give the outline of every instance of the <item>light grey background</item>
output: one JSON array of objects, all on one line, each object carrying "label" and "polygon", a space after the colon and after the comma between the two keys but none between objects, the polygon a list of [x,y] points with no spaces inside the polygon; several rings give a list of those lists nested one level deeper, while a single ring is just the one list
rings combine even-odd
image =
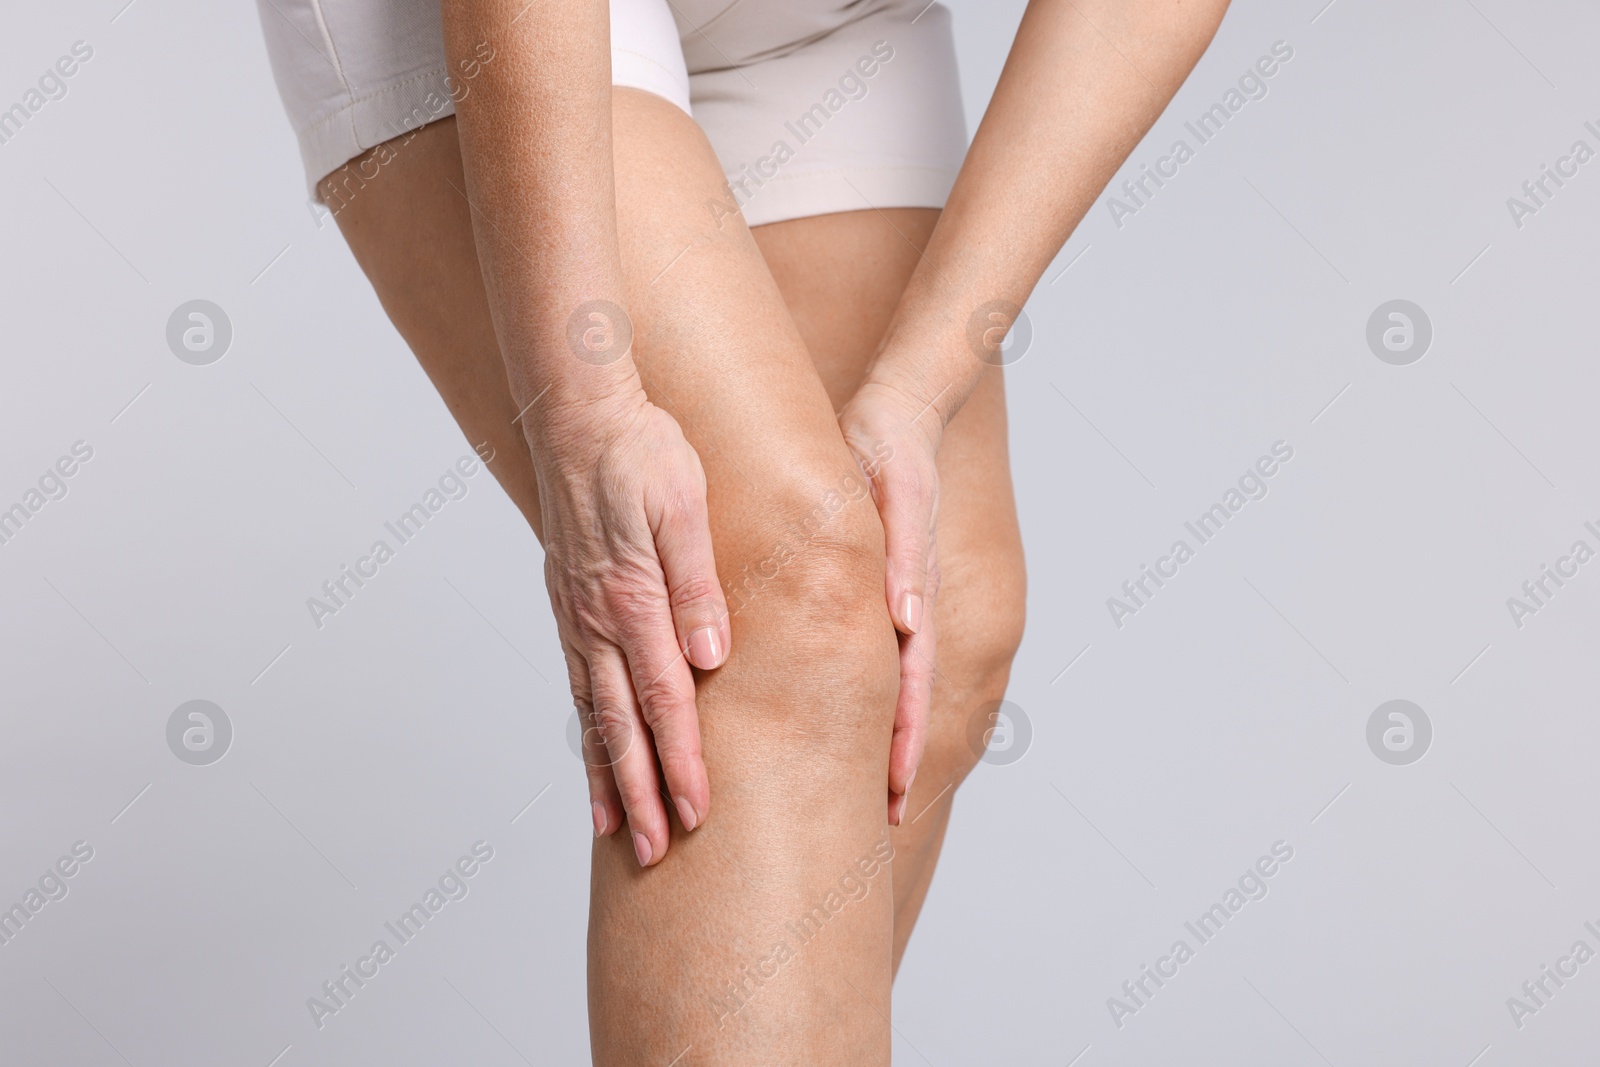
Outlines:
[{"label": "light grey background", "polygon": [[[962,791],[941,866],[895,992],[897,1064],[1567,1065],[1600,1046],[1600,962],[1590,962],[1519,1030],[1505,1002],[1600,921],[1595,724],[1600,562],[1591,562],[1519,630],[1505,602],[1600,520],[1594,304],[1600,161],[1591,162],[1518,229],[1505,202],[1600,121],[1599,13],[1570,1],[1238,2],[1209,53],[1116,182],[1151,164],[1277,40],[1295,56],[1144,208],[1118,225],[1099,201],[1029,303],[1034,346],[1009,373],[1014,464],[1030,569],[1030,624],[1009,695],[1032,719],[1033,748],[1016,764],[980,767]],[[569,706],[534,539],[484,473],[319,631],[304,602],[470,449],[386,319],[332,224],[310,212],[251,6],[178,0],[14,6],[0,41],[0,106],[8,106],[80,38],[95,56],[0,154],[5,389],[0,392],[0,506],[9,506],[80,439],[95,455],[0,554],[0,905],[10,906],[79,839],[95,856],[0,954],[0,1060],[9,1065],[586,1063],[583,943],[589,827],[582,774],[562,737]],[[495,849],[469,888],[319,1032],[305,1003],[480,838]],[[1105,602],[1280,439],[1294,459],[1134,617],[1117,629]],[[1295,858],[1120,1029],[1107,1006],[1255,861],[1282,839]],[[992,89],[1022,4],[954,3],[971,125]],[[179,362],[165,345],[168,314],[197,297],[217,302],[233,322],[232,348],[210,367]],[[1391,767],[1366,746],[1369,714],[1396,697],[1425,708],[1435,735],[1421,762]],[[1399,297],[1427,310],[1433,346],[1409,367],[1381,363],[1364,341],[1371,311]],[[222,761],[193,767],[167,749],[168,716],[194,698],[225,708],[235,735]]]}]

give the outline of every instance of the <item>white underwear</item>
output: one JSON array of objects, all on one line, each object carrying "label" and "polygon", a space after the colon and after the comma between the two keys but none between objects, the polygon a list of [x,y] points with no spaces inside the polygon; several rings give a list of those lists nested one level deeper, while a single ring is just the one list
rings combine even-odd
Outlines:
[{"label": "white underwear", "polygon": [[[610,0],[612,84],[653,92],[680,107],[700,124],[716,152],[749,226],[826,213],[888,207],[942,207],[967,147],[949,13],[942,5],[913,0]],[[319,180],[370,148],[448,115],[494,52],[487,44],[452,70],[444,57],[438,0],[257,0],[272,66],[299,143],[313,197]]]}]

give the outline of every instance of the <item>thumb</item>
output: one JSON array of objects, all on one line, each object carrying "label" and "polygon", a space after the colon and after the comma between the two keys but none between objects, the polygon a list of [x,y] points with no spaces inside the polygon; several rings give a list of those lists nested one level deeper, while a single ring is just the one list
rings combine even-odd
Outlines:
[{"label": "thumb", "polygon": [[658,527],[655,538],[679,645],[693,666],[707,671],[723,665],[731,648],[731,630],[726,602],[717,576],[704,492],[687,496],[681,506],[669,512]]}]

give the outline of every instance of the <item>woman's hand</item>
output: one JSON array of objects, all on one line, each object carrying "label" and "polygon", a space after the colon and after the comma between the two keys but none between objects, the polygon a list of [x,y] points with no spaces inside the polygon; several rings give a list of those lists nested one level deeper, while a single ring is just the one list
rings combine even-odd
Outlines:
[{"label": "woman's hand", "polygon": [[[870,479],[887,537],[887,590],[891,615],[902,634],[902,681],[890,760],[890,823],[898,824],[904,815],[907,790],[921,756],[930,708],[933,665],[932,600],[938,582],[933,532],[938,500],[935,454],[944,427],[953,419],[987,367],[1009,362],[999,346],[1042,274],[1130,152],[1158,117],[1211,40],[1228,0],[1202,0],[1181,6],[1162,0],[1083,0],[1060,4],[1029,2],[1004,70],[935,228],[908,283],[865,382],[840,416],[841,427]],[[892,458],[874,468],[871,444],[876,438],[893,447]],[[1293,56],[1292,48],[1273,46],[1279,63]]]},{"label": "woman's hand", "polygon": [[886,541],[886,592],[890,614],[901,637],[901,684],[896,710],[888,773],[888,820],[893,826],[902,824],[909,790],[922,757],[927,734],[935,669],[934,601],[939,583],[935,536],[939,491],[936,455],[944,424],[936,413],[893,387],[869,382],[849,401],[840,416],[841,430],[868,480],[884,526]]},{"label": "woman's hand", "polygon": [[584,726],[584,751],[596,836],[612,833],[627,819],[641,866],[660,861],[669,846],[669,825],[664,800],[669,797],[687,831],[704,822],[710,803],[709,782],[703,761],[690,665],[708,670],[722,665],[730,648],[731,628],[713,557],[702,465],[672,416],[649,402],[640,389],[571,414],[542,420],[529,437],[538,481],[546,557],[546,582],[558,627],[574,699]]}]

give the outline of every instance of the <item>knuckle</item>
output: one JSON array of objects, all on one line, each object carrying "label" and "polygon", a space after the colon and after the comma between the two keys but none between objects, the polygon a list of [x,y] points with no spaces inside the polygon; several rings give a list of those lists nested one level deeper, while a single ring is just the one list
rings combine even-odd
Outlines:
[{"label": "knuckle", "polygon": [[657,797],[654,782],[642,776],[618,774],[619,793],[625,810],[632,816],[636,816],[641,812],[649,810]]},{"label": "knuckle", "polygon": [[663,678],[646,683],[638,692],[643,720],[652,732],[658,734],[664,730],[669,732],[676,725],[683,703],[674,683]]},{"label": "knuckle", "polygon": [[674,613],[706,603],[714,603],[720,594],[720,589],[713,576],[696,570],[680,580],[670,592],[669,602]]},{"label": "knuckle", "polygon": [[614,620],[623,620],[659,605],[663,597],[664,581],[659,573],[648,573],[642,568],[631,567],[612,576],[602,587],[600,600],[610,618]]},{"label": "knuckle", "polygon": [[579,714],[581,755],[586,765],[593,767],[605,766],[609,763],[606,751],[604,732],[597,722],[592,710],[587,712],[580,710]]},{"label": "knuckle", "polygon": [[625,747],[631,745],[633,726],[632,717],[617,702],[605,701],[593,706],[587,721],[596,741],[605,746],[615,759],[621,754],[615,750],[619,745]]},{"label": "knuckle", "polygon": [[630,686],[637,710],[637,719],[653,732],[679,700],[674,685],[676,672],[680,669],[688,671],[686,660],[680,652],[675,663],[668,660],[665,671],[657,662],[653,652],[659,645],[653,634],[652,639],[633,642],[630,647],[640,652],[630,665]]},{"label": "knuckle", "polygon": [[570,691],[575,705],[582,711],[585,706],[591,704],[591,684],[587,668],[580,657],[569,655],[566,659],[566,666]]}]

